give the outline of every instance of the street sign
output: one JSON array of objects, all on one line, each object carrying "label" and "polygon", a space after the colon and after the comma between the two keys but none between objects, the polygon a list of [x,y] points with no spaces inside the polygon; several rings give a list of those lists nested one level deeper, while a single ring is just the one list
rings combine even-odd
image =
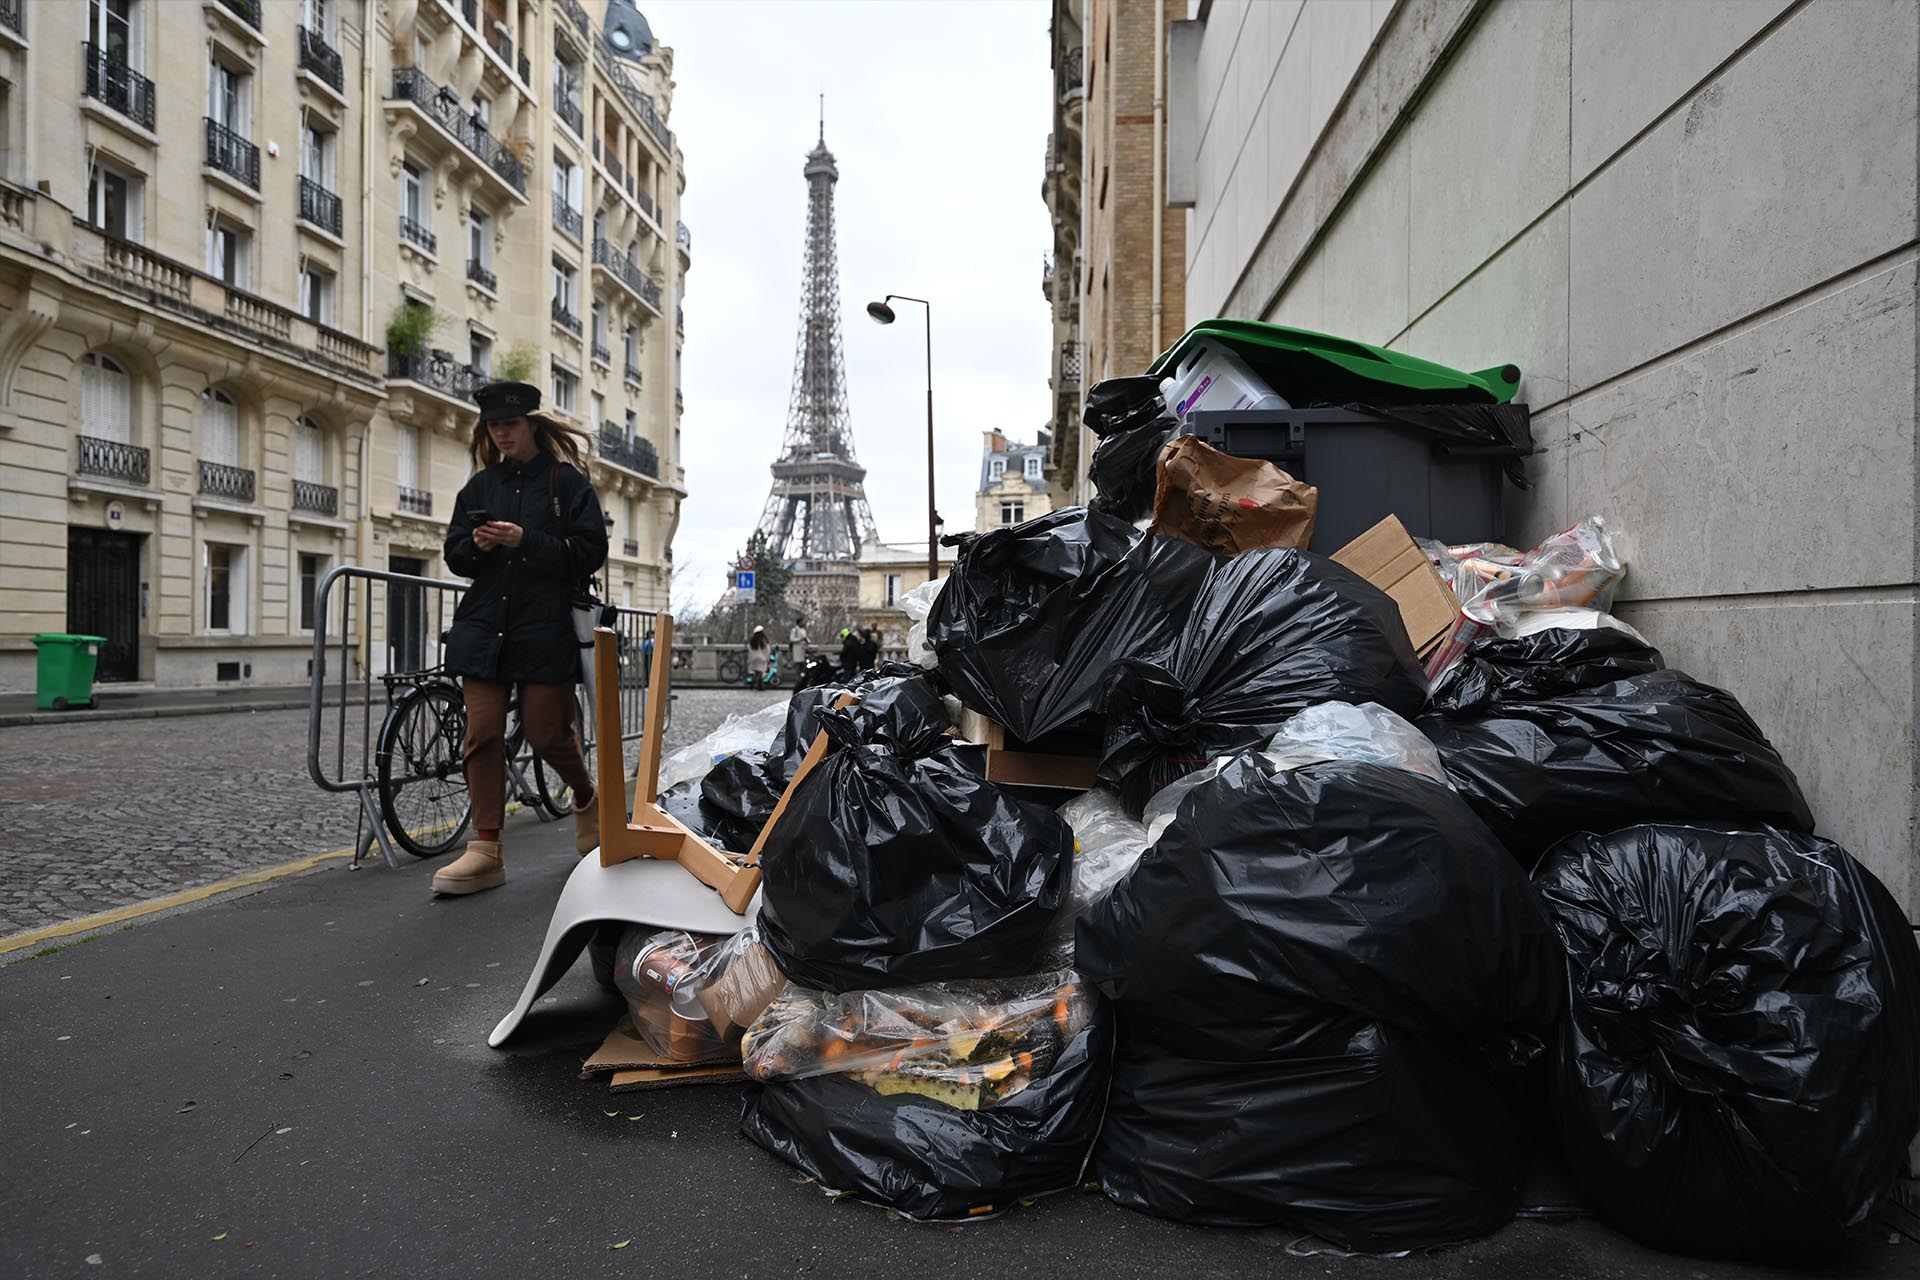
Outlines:
[{"label": "street sign", "polygon": [[736,580],[735,587],[737,597],[740,603],[756,603],[755,571],[750,569],[737,570],[735,576]]}]

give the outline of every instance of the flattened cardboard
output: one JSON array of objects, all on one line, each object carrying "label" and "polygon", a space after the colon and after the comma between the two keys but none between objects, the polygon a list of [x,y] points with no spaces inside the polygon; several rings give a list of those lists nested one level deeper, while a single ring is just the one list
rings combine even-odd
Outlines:
[{"label": "flattened cardboard", "polygon": [[1395,601],[1415,653],[1424,658],[1448,637],[1460,616],[1458,599],[1397,518],[1390,515],[1332,555],[1332,559],[1379,587]]},{"label": "flattened cardboard", "polygon": [[657,1090],[682,1086],[738,1083],[747,1080],[744,1070],[737,1066],[713,1065],[702,1067],[672,1069],[646,1068],[618,1071],[609,1077],[609,1093],[621,1093]]},{"label": "flattened cardboard", "polygon": [[659,1055],[635,1030],[630,1020],[624,1015],[599,1048],[583,1065],[580,1074],[584,1080],[602,1073],[641,1070],[660,1072],[670,1076],[685,1076],[691,1073],[710,1074],[716,1064],[738,1071],[741,1061],[737,1051],[696,1063],[681,1063]]},{"label": "flattened cardboard", "polygon": [[1096,785],[1097,756],[1035,749],[1052,743],[1029,744],[1013,739],[1006,729],[980,712],[966,709],[956,735],[963,741],[986,746],[985,778],[998,784],[1084,792]]}]

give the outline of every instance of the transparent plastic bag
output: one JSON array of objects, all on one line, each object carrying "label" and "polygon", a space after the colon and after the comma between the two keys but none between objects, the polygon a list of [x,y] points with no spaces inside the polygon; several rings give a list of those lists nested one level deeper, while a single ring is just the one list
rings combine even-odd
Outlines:
[{"label": "transparent plastic bag", "polygon": [[1619,631],[1651,649],[1651,642],[1634,627],[1604,610],[1587,607],[1559,607],[1524,610],[1512,619],[1496,623],[1495,630],[1503,639],[1519,639],[1552,629],[1580,631],[1608,629]]},{"label": "transparent plastic bag", "polygon": [[[1290,769],[1320,762],[1342,760],[1387,765],[1412,772],[1452,788],[1437,748],[1414,724],[1376,703],[1356,705],[1330,702],[1317,704],[1289,719],[1270,741],[1264,754],[1278,767]],[[1149,847],[1157,841],[1188,793],[1219,775],[1233,757],[1220,757],[1201,769],[1162,788],[1147,802],[1143,815]]]},{"label": "transparent plastic bag", "polygon": [[676,1061],[709,1061],[735,1058],[743,1033],[787,984],[751,926],[733,935],[698,935],[676,930],[656,931],[633,925],[622,934],[614,956],[613,979],[628,1006],[635,1029],[657,1053]]},{"label": "transparent plastic bag", "polygon": [[1074,926],[1080,915],[1113,890],[1128,875],[1147,847],[1146,825],[1127,814],[1121,797],[1114,791],[1097,788],[1074,798],[1057,811],[1073,830],[1076,843],[1069,897],[1050,925],[1040,963],[1049,968],[1071,968],[1074,954]]},{"label": "transparent plastic bag", "polygon": [[1447,640],[1428,659],[1425,669],[1430,685],[1454,665],[1473,641],[1492,632],[1506,636],[1533,612],[1579,608],[1605,612],[1611,608],[1614,592],[1627,571],[1603,518],[1592,515],[1524,553],[1500,544],[1484,543],[1426,549],[1461,602],[1460,620]]},{"label": "transparent plastic bag", "polygon": [[941,578],[923,584],[904,594],[899,601],[899,607],[911,620],[906,642],[907,661],[929,669],[936,668],[939,660],[927,642],[926,620],[932,609],[934,602],[946,580]]},{"label": "transparent plastic bag", "polygon": [[755,711],[730,715],[717,729],[704,738],[669,755],[662,763],[658,786],[662,792],[682,782],[702,780],[720,759],[745,750],[766,750],[780,734],[787,719],[788,701],[782,700]]},{"label": "transparent plastic bag", "polygon": [[790,986],[755,1020],[742,1045],[748,1077],[763,1082],[836,1074],[848,1075],[884,1095],[913,1093],[967,1111],[990,1107],[1013,1097],[1051,1071],[1062,1050],[1090,1022],[1097,998],[1069,969],[1015,979],[942,983],[883,991],[852,991],[837,996]]}]

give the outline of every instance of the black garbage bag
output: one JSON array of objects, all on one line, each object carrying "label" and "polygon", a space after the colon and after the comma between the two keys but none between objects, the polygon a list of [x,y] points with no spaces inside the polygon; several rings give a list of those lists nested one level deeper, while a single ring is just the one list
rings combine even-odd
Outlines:
[{"label": "black garbage bag", "polygon": [[1113,1032],[1111,1014],[1101,1010],[1062,1050],[1050,1071],[1009,1099],[969,1110],[911,1092],[884,1094],[848,1075],[823,1075],[745,1087],[741,1126],[748,1138],[830,1189],[853,1192],[919,1220],[963,1219],[1008,1208],[1019,1200],[1078,1187],[1102,1124],[1111,1067]]},{"label": "black garbage bag", "polygon": [[1593,1204],[1630,1234],[1658,1248],[1775,1263],[1831,1258],[1859,1234],[1893,1186],[1920,1121],[1920,950],[1891,895],[1871,873],[1832,842],[1781,830],[1649,825],[1568,839],[1549,854],[1535,877],[1567,948],[1570,1007],[1551,1070],[1559,1125],[1572,1173]]},{"label": "black garbage bag", "polygon": [[1227,1061],[1256,1061],[1294,1044],[1301,1016],[1316,1020],[1326,1005],[1510,1064],[1526,1063],[1543,1050],[1562,1007],[1563,957],[1544,908],[1526,876],[1461,800],[1444,786],[1404,768],[1341,760],[1285,770],[1261,754],[1237,758],[1182,800],[1171,823],[1121,882],[1076,922],[1075,966],[1116,1003],[1128,1029],[1172,1052]]},{"label": "black garbage bag", "polygon": [[1160,450],[1180,429],[1177,418],[1167,409],[1156,378],[1143,376],[1102,380],[1090,389],[1082,423],[1099,438],[1087,473],[1097,492],[1088,507],[1132,523],[1152,514],[1157,484],[1156,460]]},{"label": "black garbage bag", "polygon": [[955,979],[1005,977],[1033,972],[1047,926],[1070,890],[1074,843],[1071,828],[1051,808],[1021,800],[984,778],[952,746],[911,757],[879,743],[864,743],[847,711],[817,712],[834,749],[797,790],[763,850],[762,940],[784,973],[800,985],[831,992],[886,988]]},{"label": "black garbage bag", "polygon": [[1122,658],[1156,659],[1171,650],[1212,557],[1191,543],[1140,531],[1115,517],[1073,507],[962,540],[962,552],[927,621],[927,635],[945,681],[962,700],[1027,740],[1089,718],[1106,668]]},{"label": "black garbage bag", "polygon": [[1426,696],[1425,683],[1396,605],[1385,593],[1329,558],[1292,548],[1261,548],[1211,565],[1172,651],[1164,659],[1122,658],[1106,674],[1099,705],[1107,720],[1098,777],[1118,790],[1136,815],[1154,792],[1218,756],[1262,745],[1288,718],[1319,702],[1377,703],[1405,717],[1417,716]]},{"label": "black garbage bag", "polygon": [[[1577,831],[1607,831],[1640,822],[1739,822],[1810,832],[1815,823],[1795,776],[1739,702],[1730,694],[1673,669],[1660,669],[1590,686],[1554,691],[1550,670],[1542,696],[1496,686],[1489,697],[1458,713],[1442,707],[1417,723],[1436,746],[1457,789],[1518,860],[1531,866],[1550,845]],[[1467,660],[1500,667],[1518,641],[1480,640],[1469,647]]]},{"label": "black garbage bag", "polygon": [[755,822],[744,819],[734,805],[716,806],[705,799],[706,778],[682,782],[660,793],[657,801],[665,811],[714,846],[736,853],[749,852],[765,819]]},{"label": "black garbage bag", "polygon": [[1505,700],[1533,702],[1664,669],[1660,652],[1628,633],[1605,626],[1589,630],[1552,628],[1514,639],[1487,637],[1478,642],[1439,678],[1429,698],[1429,711],[1463,716]]},{"label": "black garbage bag", "polygon": [[1126,1020],[1093,1171],[1107,1197],[1125,1207],[1189,1223],[1229,1226],[1291,1225],[1354,1251],[1385,1252],[1455,1242],[1494,1231],[1512,1218],[1519,1205],[1526,1150],[1515,1108],[1491,1083],[1483,1066],[1411,1034],[1356,1016],[1324,1010],[1295,1020],[1293,1041],[1261,1061],[1223,1062],[1183,1057],[1133,1034]]}]

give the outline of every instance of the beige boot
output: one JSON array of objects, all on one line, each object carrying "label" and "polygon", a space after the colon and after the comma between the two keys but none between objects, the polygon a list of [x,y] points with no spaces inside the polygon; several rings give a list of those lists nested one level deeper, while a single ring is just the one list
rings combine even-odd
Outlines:
[{"label": "beige boot", "polygon": [[577,854],[583,856],[591,852],[601,844],[598,811],[599,794],[596,787],[594,797],[585,808],[574,808],[574,818]]},{"label": "beige boot", "polygon": [[459,858],[436,873],[432,881],[433,893],[448,895],[467,895],[499,887],[504,883],[505,877],[501,842],[472,840]]}]

